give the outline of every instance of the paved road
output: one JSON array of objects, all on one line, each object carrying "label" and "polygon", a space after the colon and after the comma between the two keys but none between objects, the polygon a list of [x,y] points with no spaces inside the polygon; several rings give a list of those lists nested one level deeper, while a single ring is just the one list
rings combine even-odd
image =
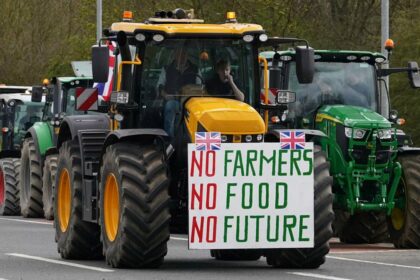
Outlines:
[{"label": "paved road", "polygon": [[420,279],[420,250],[394,250],[390,244],[382,244],[366,246],[353,246],[343,245],[333,240],[332,249],[325,264],[320,269],[312,270],[287,270],[274,269],[267,266],[264,259],[254,262],[225,262],[213,260],[209,255],[209,251],[187,251],[186,236],[173,236],[169,243],[169,252],[162,267],[157,270],[139,270],[113,269],[107,266],[104,261],[70,261],[62,260],[58,255],[54,241],[54,231],[50,222],[40,220],[0,217],[0,280],[37,279],[41,280],[52,279],[56,280],[75,279],[175,279],[259,279],[329,279],[334,280],[357,279]]}]

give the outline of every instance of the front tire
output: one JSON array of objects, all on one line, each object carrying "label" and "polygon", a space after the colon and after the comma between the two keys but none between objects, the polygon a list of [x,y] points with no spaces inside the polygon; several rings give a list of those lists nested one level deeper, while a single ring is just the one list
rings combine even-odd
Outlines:
[{"label": "front tire", "polygon": [[332,207],[333,203],[332,186],[332,178],[329,171],[329,164],[327,161],[325,153],[321,151],[320,146],[315,146],[314,149],[314,233],[314,248],[293,249],[282,249],[268,250],[265,254],[267,258],[267,263],[272,266],[280,268],[317,268],[325,262],[325,257],[329,251],[329,240],[332,236],[332,224],[334,217]]},{"label": "front tire", "polygon": [[402,175],[395,198],[400,203],[397,203],[388,219],[388,227],[392,242],[396,248],[419,249],[420,247],[420,164],[420,155],[416,154],[404,154],[397,157],[402,167]]},{"label": "front tire", "polygon": [[170,219],[167,168],[163,158],[163,154],[156,145],[141,146],[133,143],[125,142],[108,146],[104,155],[100,174],[100,202],[101,238],[103,242],[103,249],[107,263],[113,267],[124,267],[133,268],[156,267],[161,265],[167,252],[167,242],[170,236],[169,227]]},{"label": "front tire", "polygon": [[20,180],[21,184],[20,195],[20,206],[23,217],[28,218],[35,218],[44,217],[42,198],[42,170],[40,160],[37,155],[35,144],[33,138],[26,138],[23,143],[21,155],[21,176]]},{"label": "front tire", "polygon": [[57,155],[50,155],[46,157],[44,164],[42,185],[43,185],[42,197],[43,205],[44,215],[47,220],[52,220],[54,217],[53,204],[54,206],[53,198],[53,194],[56,172],[57,174]]},{"label": "front tire", "polygon": [[337,234],[341,242],[351,244],[369,244],[385,242],[389,241],[389,236],[385,213],[379,212],[366,212],[356,213],[353,215],[348,214],[350,213],[337,210],[343,213],[336,213],[336,224],[343,224],[337,228]]},{"label": "front tire", "polygon": [[20,210],[19,181],[20,163],[20,159],[9,158],[5,158],[0,161],[0,215],[11,216],[20,215]]},{"label": "front tire", "polygon": [[80,151],[77,139],[64,142],[61,147],[59,152],[56,178],[54,192],[54,225],[56,233],[56,239],[58,250],[62,258],[69,259],[97,259],[102,257],[101,251],[100,234],[99,225],[82,220],[82,209],[83,205],[82,196],[82,187],[83,189]]}]

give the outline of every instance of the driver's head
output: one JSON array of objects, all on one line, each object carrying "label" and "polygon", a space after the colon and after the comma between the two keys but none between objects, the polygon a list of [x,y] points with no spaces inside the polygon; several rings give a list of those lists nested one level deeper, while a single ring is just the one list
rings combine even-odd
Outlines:
[{"label": "driver's head", "polygon": [[351,86],[357,85],[357,84],[361,83],[363,78],[362,77],[360,73],[355,71],[354,69],[348,69],[345,73],[345,80],[346,84],[350,85]]},{"label": "driver's head", "polygon": [[220,59],[216,64],[215,68],[218,76],[221,79],[219,80],[226,82],[227,80],[229,74],[230,76],[231,67],[230,62],[226,60],[222,59]]}]

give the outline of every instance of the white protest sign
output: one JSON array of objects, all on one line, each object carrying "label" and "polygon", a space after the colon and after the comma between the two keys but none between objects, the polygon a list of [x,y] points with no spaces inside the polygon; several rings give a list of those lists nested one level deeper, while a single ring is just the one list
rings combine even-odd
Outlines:
[{"label": "white protest sign", "polygon": [[198,144],[188,144],[189,202],[189,249],[235,249],[268,248],[309,248],[314,246],[314,180],[313,143],[305,143],[304,149],[281,149],[280,143],[223,143],[215,149],[205,149],[201,146],[197,148]]}]

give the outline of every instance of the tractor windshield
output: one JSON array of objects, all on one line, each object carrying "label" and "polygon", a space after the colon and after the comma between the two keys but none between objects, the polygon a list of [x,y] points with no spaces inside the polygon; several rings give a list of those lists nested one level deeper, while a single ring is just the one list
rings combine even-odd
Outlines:
[{"label": "tractor windshield", "polygon": [[[162,113],[166,102],[170,100],[177,100],[182,104],[189,96],[205,96],[234,98],[233,94],[227,87],[228,74],[235,84],[245,95],[245,102],[252,103],[255,89],[254,66],[255,59],[252,45],[240,39],[224,39],[168,39],[159,43],[152,41],[147,43],[146,48],[140,48],[139,56],[142,60],[142,72],[137,74],[136,87],[142,108],[142,124],[151,127],[162,126]],[[219,77],[217,69],[222,65],[227,70],[224,77]]]},{"label": "tractor windshield", "polygon": [[19,104],[15,107],[14,130],[14,143],[21,143],[26,132],[35,122],[41,121],[42,117],[42,112],[44,107],[44,103],[32,102],[26,102],[23,104]]},{"label": "tractor windshield", "polygon": [[377,107],[376,84],[375,67],[367,63],[352,63],[330,62],[315,62],[315,74],[312,84],[299,84],[297,78],[295,68],[295,63],[290,63],[288,85],[289,90],[296,92],[296,102],[289,108],[295,113],[297,117],[311,117],[320,106],[327,104],[341,104],[358,106],[371,109],[376,111]]}]

